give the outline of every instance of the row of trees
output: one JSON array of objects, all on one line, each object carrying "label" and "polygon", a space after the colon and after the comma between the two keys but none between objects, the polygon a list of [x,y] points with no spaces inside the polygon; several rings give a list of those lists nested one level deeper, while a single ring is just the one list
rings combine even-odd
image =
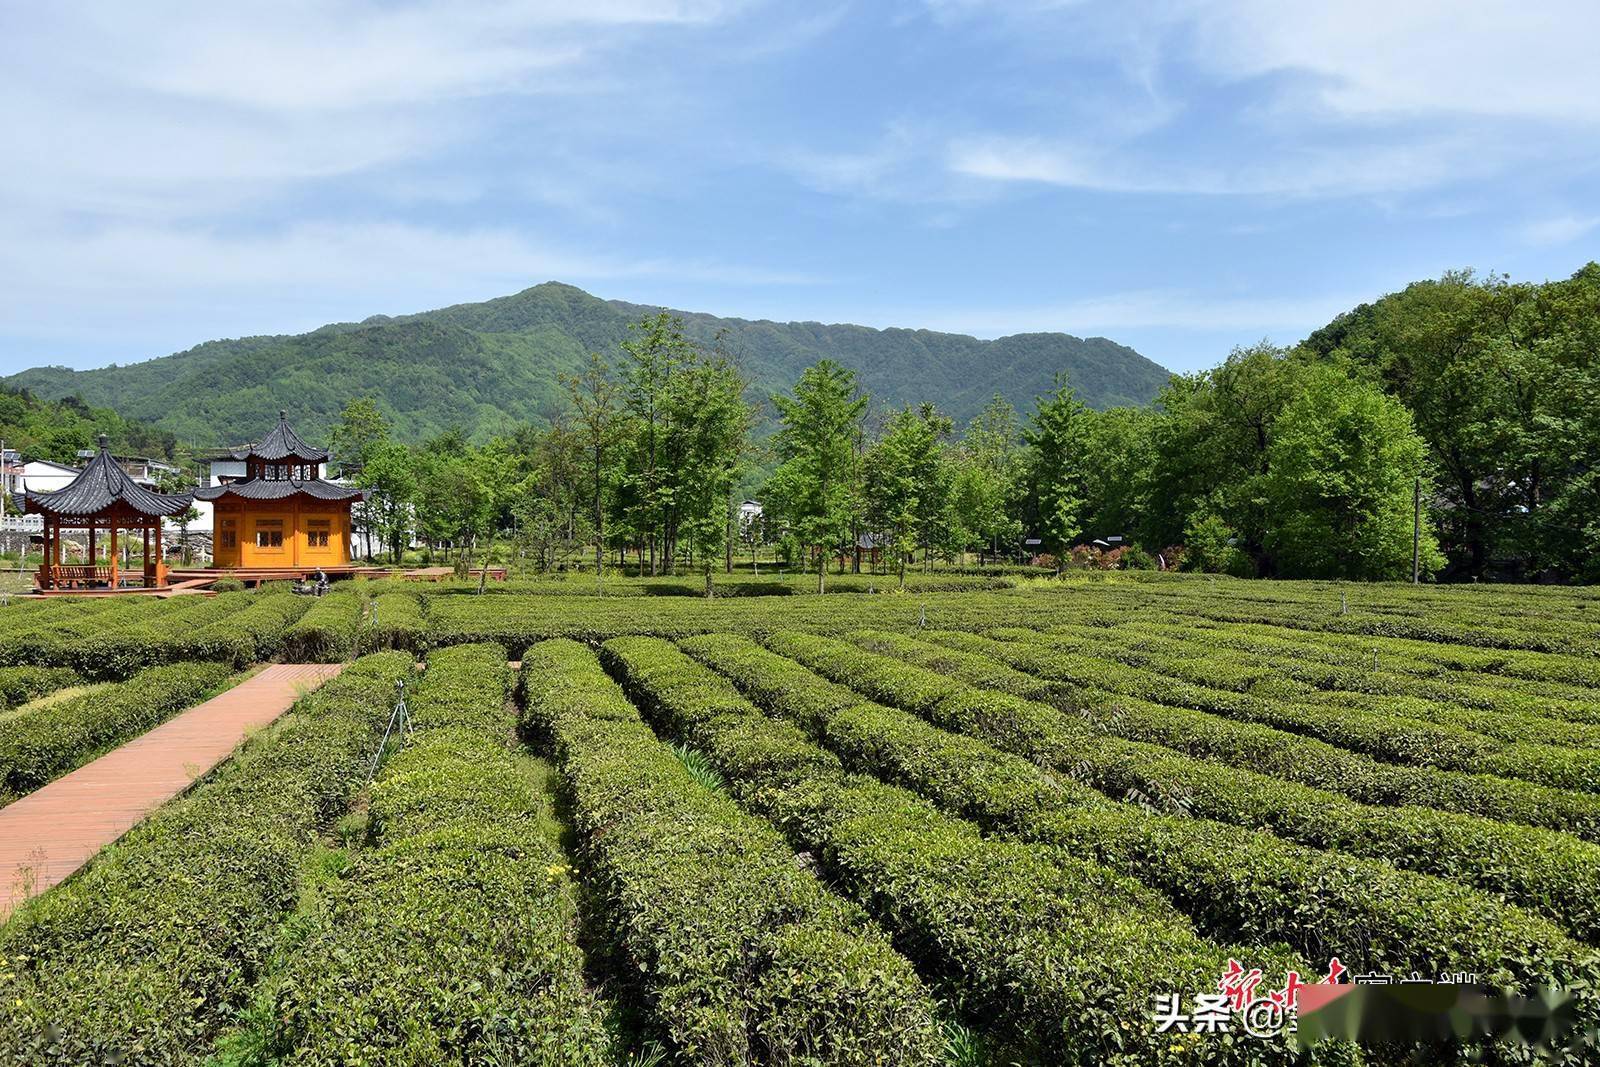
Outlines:
[{"label": "row of trees", "polygon": [[709,596],[714,566],[732,551],[730,509],[737,477],[748,457],[754,408],[744,398],[746,382],[726,355],[701,350],[686,340],[680,320],[662,314],[636,324],[614,363],[596,353],[579,373],[563,378],[566,402],[543,429],[528,426],[476,448],[453,430],[410,449],[394,440],[377,405],[369,398],[350,403],[332,434],[346,477],[375,492],[356,516],[397,560],[413,535],[450,556],[488,549],[486,541],[508,534],[544,568],[591,544],[596,574],[604,574],[607,550],[634,552],[643,571],[655,575],[695,563],[704,573]]},{"label": "row of trees", "polygon": [[[823,589],[828,560],[847,557],[866,535],[903,583],[909,560],[1017,557],[1024,550],[1060,560],[1085,538],[1122,535],[1131,562],[1152,562],[1154,552],[1206,569],[1250,573],[1363,578],[1400,577],[1412,566],[1413,488],[1433,499],[1425,446],[1403,405],[1345,362],[1263,347],[1237,352],[1213,372],[1174,379],[1154,408],[1092,411],[1064,379],[1023,418],[1000,396],[960,431],[931,404],[875,413],[851,371],[827,359],[806,370],[789,394],[775,397],[776,430],[763,445],[751,439],[757,413],[738,369],[726,356],[690,345],[677,321],[664,314],[639,323],[612,362],[598,354],[564,382],[568,400],[544,428],[526,427],[479,447],[450,432],[410,449],[394,440],[373,401],[352,402],[333,435],[347,475],[375,491],[358,518],[397,559],[413,535],[459,558],[507,535],[544,568],[592,546],[594,571],[603,574],[609,553],[632,554],[641,573],[658,574],[693,565],[704,575],[709,596],[716,566],[729,566],[736,537],[777,541],[795,564],[815,569]],[[766,522],[752,530],[736,526],[736,488],[760,483]],[[1442,563],[1432,530],[1424,530],[1418,549],[1424,571]]]}]

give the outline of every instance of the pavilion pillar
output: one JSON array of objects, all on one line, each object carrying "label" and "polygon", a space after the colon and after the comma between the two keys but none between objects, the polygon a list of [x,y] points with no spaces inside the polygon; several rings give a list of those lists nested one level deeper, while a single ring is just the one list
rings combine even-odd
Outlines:
[{"label": "pavilion pillar", "polygon": [[159,587],[166,587],[166,566],[164,562],[164,553],[162,547],[163,526],[158,518],[154,530],[154,547],[155,551],[154,584]]},{"label": "pavilion pillar", "polygon": [[144,583],[147,587],[152,584],[153,576],[150,553],[150,528],[146,525],[142,530],[143,540],[141,560],[141,568],[143,575]]},{"label": "pavilion pillar", "polygon": [[97,531],[95,520],[91,518],[89,521],[87,546],[88,559],[85,561],[91,565],[95,565],[98,559],[97,550]]},{"label": "pavilion pillar", "polygon": [[110,588],[114,589],[118,588],[118,530],[115,520],[112,520],[110,531]]}]

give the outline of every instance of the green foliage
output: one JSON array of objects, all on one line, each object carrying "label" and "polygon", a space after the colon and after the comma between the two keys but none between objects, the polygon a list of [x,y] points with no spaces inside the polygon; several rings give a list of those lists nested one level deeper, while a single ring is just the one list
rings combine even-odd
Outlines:
[{"label": "green foliage", "polygon": [[945,547],[950,542],[947,526],[950,491],[950,472],[942,441],[951,431],[951,422],[928,404],[917,410],[908,408],[891,415],[879,439],[864,457],[863,505],[867,523],[882,539],[882,547],[888,559],[893,561],[903,589],[907,557],[919,546],[930,552],[934,546]]},{"label": "green foliage", "polygon": [[824,360],[804,371],[791,396],[775,396],[782,426],[776,435],[775,448],[781,462],[768,485],[773,507],[804,545],[817,551],[818,592],[825,589],[826,558],[829,550],[846,542],[852,535],[852,521],[858,513],[861,421],[868,399],[858,393],[855,375],[833,360]]},{"label": "green foliage", "polygon": [[[1271,520],[1266,543],[1286,572],[1310,577],[1395,580],[1411,573],[1414,492],[1420,491],[1424,500],[1433,499],[1432,478],[1425,477],[1426,443],[1413,432],[1411,416],[1400,402],[1332,365],[1309,371],[1300,391],[1281,413],[1268,454],[1269,469],[1263,484]],[[1432,518],[1423,510],[1419,564],[1423,574],[1431,574],[1444,563],[1433,534]]]},{"label": "green foliage", "polygon": [[232,666],[223,664],[178,664],[148,669],[120,684],[98,688],[53,704],[26,710],[0,721],[0,801],[8,801],[25,794],[143,732],[202,699],[225,682]]},{"label": "green foliage", "polygon": [[145,455],[172,461],[177,440],[172,432],[132,418],[126,418],[107,407],[91,407],[70,391],[46,393],[53,400],[41,400],[24,387],[8,384],[0,387],[0,437],[8,448],[18,450],[25,459],[43,459],[75,466],[82,464],[75,453],[96,446],[98,435],[107,434],[114,453]]},{"label": "green foliage", "polygon": [[77,673],[69,668],[23,666],[0,668],[0,710],[12,708],[57,690],[78,684],[81,680]]},{"label": "green foliage", "polygon": [[1050,394],[1039,397],[1022,436],[1029,447],[1025,512],[1046,550],[1060,555],[1069,548],[1083,531],[1085,486],[1082,459],[1087,409],[1063,376]]},{"label": "green foliage", "polygon": [[319,829],[346,810],[349,798],[364,780],[371,751],[389,715],[396,678],[412,670],[410,656],[387,654],[358,662],[303,700],[278,725],[247,743],[242,753],[184,798],[153,814],[73,879],[30,902],[0,928],[0,1004],[0,1059],[12,1063],[71,1066],[89,1062],[191,1063],[244,1005],[283,920],[301,896],[304,860]]},{"label": "green foliage", "polygon": [[[1147,1063],[1162,1040],[1144,1028],[1122,1026],[1120,1021],[1147,1010],[1154,990],[1193,987],[1224,967],[1230,951],[1204,941],[1153,892],[1090,862],[1026,845],[984,838],[972,824],[943,815],[908,791],[845,773],[838,760],[809,743],[796,727],[771,722],[729,683],[660,639],[624,638],[607,642],[603,652],[628,689],[670,733],[689,738],[719,764],[739,801],[779,823],[795,845],[816,854],[842,890],[859,900],[932,972],[947,975],[963,1011],[986,1021],[1009,1042],[1051,1062]],[[1239,1062],[1275,1062],[1285,1053],[1268,1042]],[[1278,949],[1268,949],[1263,964],[1272,971],[1289,962]]]},{"label": "green foliage", "polygon": [[550,642],[529,650],[520,679],[526,698],[525,728],[551,734],[572,796],[574,822],[582,840],[581,856],[605,910],[618,945],[639,978],[657,1025],[686,1062],[740,1064],[805,1062],[933,1064],[940,1044],[931,1002],[912,968],[858,910],[835,897],[801,867],[770,825],[742,813],[726,796],[699,783],[669,747],[657,741],[590,652],[572,642]]},{"label": "green foliage", "polygon": [[615,1063],[599,1005],[584,985],[574,885],[551,829],[554,825],[538,761],[511,753],[503,743],[511,717],[504,707],[510,675],[498,647],[465,646],[438,653],[407,697],[418,735],[386,763],[373,788],[370,812],[371,843],[297,912],[252,1018],[254,1034],[235,1043],[256,1052],[238,1057],[240,1063],[346,1064],[352,1061],[425,1065],[449,1061],[594,1065]]},{"label": "green foliage", "polygon": [[1355,309],[1312,335],[1305,344],[1315,352],[1364,364],[1409,409],[1438,469],[1441,540],[1453,574],[1474,577],[1541,573],[1594,576],[1600,503],[1591,457],[1600,446],[1600,416],[1593,401],[1600,375],[1594,325],[1600,306],[1600,265],[1589,263],[1570,278],[1541,284],[1516,284],[1501,276],[1451,272]]},{"label": "green foliage", "polygon": [[[1495,898],[1442,880],[1395,871],[1384,863],[1331,854],[1216,823],[1110,804],[1082,787],[1055,779],[1022,756],[1035,754],[986,715],[973,714],[969,701],[987,702],[988,693],[964,684],[950,654],[939,655],[937,672],[821,636],[777,634],[771,645],[835,681],[858,687],[864,678],[890,703],[916,714],[861,704],[827,722],[823,737],[847,764],[910,787],[950,811],[998,829],[1086,856],[1162,891],[1203,930],[1256,943],[1286,942],[1302,954],[1335,954],[1356,970],[1441,971],[1453,966],[1469,967],[1494,984],[1513,982],[1527,988],[1551,981],[1570,987],[1596,965],[1590,954],[1549,923],[1500,904]],[[873,643],[916,654],[916,643],[873,634]],[[828,684],[790,670],[781,683],[790,688]],[[1059,738],[1080,747],[1095,743],[1081,724]],[[745,659],[746,671],[780,671],[752,654]],[[972,737],[933,727],[917,718],[976,735]],[[1017,750],[1001,752],[980,737]],[[761,686],[768,693],[778,682],[770,676]]]},{"label": "green foliage", "polygon": [[364,589],[338,589],[314,600],[312,604],[284,634],[284,654],[289,660],[299,662],[337,662],[348,659],[355,653],[358,641],[365,636],[362,631],[367,607],[367,595]]}]

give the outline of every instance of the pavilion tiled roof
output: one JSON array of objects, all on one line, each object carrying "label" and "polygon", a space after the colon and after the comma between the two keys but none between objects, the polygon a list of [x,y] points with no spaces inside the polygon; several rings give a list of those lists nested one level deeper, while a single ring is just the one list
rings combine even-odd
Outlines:
[{"label": "pavilion tiled roof", "polygon": [[273,480],[253,478],[245,481],[237,481],[195,490],[195,498],[211,502],[228,497],[251,500],[273,500],[303,494],[322,500],[337,501],[365,499],[366,490],[343,486],[320,479],[298,480]]},{"label": "pavilion tiled roof", "polygon": [[319,463],[327,461],[330,454],[327,450],[317,448],[304,441],[288,423],[286,410],[280,410],[280,421],[261,442],[231,450],[234,459],[243,460],[253,458],[274,462],[292,458],[307,463]]},{"label": "pavilion tiled roof", "polygon": [[253,450],[254,456],[263,460],[272,461],[293,458],[306,462],[325,462],[331,454],[326,450],[313,447],[302,439],[287,423],[287,411],[280,411],[280,422]]},{"label": "pavilion tiled roof", "polygon": [[70,484],[56,491],[24,491],[24,512],[75,518],[91,517],[115,508],[120,505],[136,513],[153,518],[179,515],[192,504],[193,495],[188,493],[174,494],[157,493],[140,486],[118,466],[110,453],[106,435],[100,435],[98,452]]}]

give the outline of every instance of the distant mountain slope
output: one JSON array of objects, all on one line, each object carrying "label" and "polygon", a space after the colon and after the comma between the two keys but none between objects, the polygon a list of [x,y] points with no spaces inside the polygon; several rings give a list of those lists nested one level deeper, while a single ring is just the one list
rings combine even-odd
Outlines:
[{"label": "distant mountain slope", "polygon": [[[321,438],[350,398],[376,396],[402,436],[413,441],[454,426],[480,439],[520,421],[542,421],[559,407],[559,375],[576,367],[590,349],[614,355],[630,324],[656,308],[599,299],[575,287],[551,282],[499,299],[399,317],[376,316],[357,324],[335,324],[301,335],[215,341],[148,362],[84,371],[40,366],[3,380],[47,399],[73,395],[167,429],[189,444],[229,443],[265,430],[280,408],[290,408],[301,431]],[[1085,401],[1095,407],[1148,403],[1167,378],[1167,371],[1127,347],[1102,338],[1081,339],[1063,334],[1026,334],[985,341],[962,335],[917,330],[727,319],[680,311],[690,335],[708,344],[715,340],[741,363],[759,397],[788,388],[806,366],[829,356],[858,371],[876,406],[932,401],[961,424],[998,390],[1024,412],[1064,369]]]}]

